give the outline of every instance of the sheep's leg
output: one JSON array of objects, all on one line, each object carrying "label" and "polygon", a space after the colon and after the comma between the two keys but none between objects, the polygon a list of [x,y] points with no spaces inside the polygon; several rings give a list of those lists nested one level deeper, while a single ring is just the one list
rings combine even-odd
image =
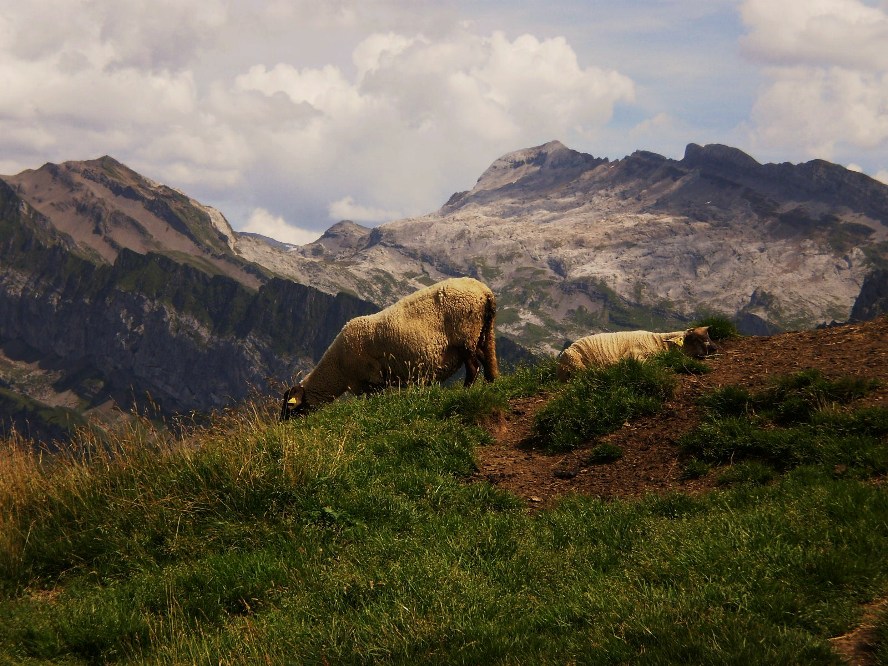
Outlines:
[{"label": "sheep's leg", "polygon": [[489,300],[487,307],[485,320],[482,326],[481,334],[478,343],[476,354],[483,366],[486,381],[491,382],[495,380],[499,375],[498,361],[496,351],[495,328],[495,304]]},{"label": "sheep's leg", "polygon": [[465,379],[464,386],[467,387],[473,384],[479,372],[480,366],[478,358],[473,353],[468,353],[465,359]]}]

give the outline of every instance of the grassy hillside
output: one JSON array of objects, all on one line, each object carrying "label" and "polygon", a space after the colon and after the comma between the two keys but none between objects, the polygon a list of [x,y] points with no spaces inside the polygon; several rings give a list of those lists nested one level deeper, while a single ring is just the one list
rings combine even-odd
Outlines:
[{"label": "grassy hillside", "polygon": [[[220,415],[212,425],[176,440],[140,421],[120,432],[84,437],[69,457],[38,457],[13,440],[0,455],[0,659],[15,663],[255,664],[429,663],[506,664],[583,663],[841,663],[830,639],[857,627],[871,603],[888,597],[888,441],[888,409],[855,405],[873,386],[809,376],[788,378],[771,394],[738,390],[708,396],[709,417],[685,440],[689,474],[709,466],[740,475],[714,491],[697,495],[674,493],[611,502],[575,495],[543,510],[531,511],[517,497],[474,478],[475,452],[491,441],[486,427],[515,397],[550,394],[560,428],[550,427],[551,411],[539,417],[536,433],[541,446],[570,447],[565,422],[585,429],[582,437],[599,437],[601,414],[613,415],[611,429],[637,413],[655,412],[674,389],[674,360],[644,364],[628,362],[607,373],[591,373],[565,387],[554,384],[552,362],[519,368],[492,385],[403,389],[368,398],[341,400],[300,421],[276,423],[273,402],[251,403]],[[875,657],[888,664],[888,612],[876,616]]]}]

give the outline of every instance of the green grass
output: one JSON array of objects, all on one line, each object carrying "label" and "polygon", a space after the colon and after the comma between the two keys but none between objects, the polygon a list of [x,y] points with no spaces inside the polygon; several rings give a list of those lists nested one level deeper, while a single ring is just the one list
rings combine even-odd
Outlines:
[{"label": "green grass", "polygon": [[681,374],[693,374],[698,375],[710,372],[709,366],[703,361],[693,358],[689,356],[679,349],[673,348],[656,354],[651,360],[662,366],[675,372]]},{"label": "green grass", "polygon": [[712,314],[701,318],[692,323],[692,327],[700,327],[705,326],[709,327],[708,333],[711,339],[716,342],[737,337],[740,335],[734,323],[727,317],[723,315]]},{"label": "green grass", "polygon": [[671,396],[675,385],[674,375],[658,363],[644,363],[634,359],[623,359],[617,364],[602,368],[592,368],[579,373],[538,412],[533,427],[535,437],[542,446],[557,451],[571,450],[597,437],[614,431],[630,418],[657,412],[665,399]]},{"label": "green grass", "polygon": [[586,464],[606,464],[620,459],[623,454],[622,448],[616,445],[605,443],[599,443],[592,448],[586,459]]},{"label": "green grass", "polygon": [[874,623],[874,628],[872,640],[873,655],[874,663],[879,666],[883,666],[888,665],[888,606],[884,606],[881,611],[877,613]]},{"label": "green grass", "polygon": [[779,378],[770,387],[754,393],[741,386],[727,386],[710,393],[700,400],[708,416],[698,428],[682,438],[680,443],[685,452],[700,460],[722,464],[752,460],[779,471],[813,463],[851,470],[855,474],[867,476],[888,474],[888,409],[878,407],[843,409],[845,405],[864,395],[877,385],[874,381],[857,378],[828,379],[817,370],[808,370]]},{"label": "green grass", "polygon": [[[249,664],[483,663],[492,664],[838,663],[827,639],[849,630],[861,620],[862,604],[888,594],[888,492],[871,479],[882,472],[861,465],[855,474],[836,474],[832,458],[815,458],[778,470],[763,484],[750,472],[704,496],[673,494],[610,502],[577,496],[531,514],[517,498],[486,483],[471,480],[475,453],[489,438],[479,424],[511,398],[558,391],[552,362],[520,368],[491,385],[401,389],[368,398],[341,400],[301,420],[278,424],[274,404],[249,404],[218,416],[212,424],[177,440],[141,421],[97,441],[81,441],[71,457],[40,457],[13,440],[0,455],[0,663]],[[590,384],[655,397],[664,395],[663,368],[625,365],[616,376],[587,378]],[[867,437],[884,426],[883,415],[829,411],[822,418],[850,437]],[[789,441],[784,452],[802,458]]]}]

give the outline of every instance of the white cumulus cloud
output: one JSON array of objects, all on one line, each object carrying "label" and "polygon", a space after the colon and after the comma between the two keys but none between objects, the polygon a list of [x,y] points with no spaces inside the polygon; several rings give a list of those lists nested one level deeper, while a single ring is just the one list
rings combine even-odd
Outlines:
[{"label": "white cumulus cloud", "polygon": [[817,67],[841,66],[864,71],[884,71],[888,65],[888,17],[885,6],[877,7],[859,0],[782,0],[778,3],[771,0],[745,0],[741,7],[742,19],[751,29],[742,43],[754,56],[776,65],[807,65]]},{"label": "white cumulus cloud", "polygon": [[867,152],[884,153],[888,148],[888,7],[857,0],[784,0],[778,3],[767,0],[745,0],[740,9],[748,31],[742,45],[749,56],[764,63],[765,82],[751,109],[749,127],[753,145],[773,155],[782,154],[784,159],[817,158],[847,161]]},{"label": "white cumulus cloud", "polygon": [[390,33],[370,34],[351,50],[356,69],[353,74],[338,66],[300,67],[287,63],[255,64],[235,78],[232,97],[260,94],[270,101],[279,97],[309,110],[305,117],[294,117],[293,122],[252,127],[255,149],[274,155],[270,161],[278,170],[271,177],[282,192],[296,183],[305,190],[329,194],[326,210],[331,219],[347,217],[373,222],[389,218],[394,210],[409,216],[438,208],[456,188],[465,188],[497,157],[505,152],[558,138],[569,143],[609,122],[616,104],[633,100],[633,81],[616,71],[580,65],[572,48],[563,38],[540,39],[526,34],[511,40],[498,31],[486,36],[459,30],[434,40],[421,34],[405,35]]},{"label": "white cumulus cloud", "polygon": [[320,0],[39,0],[0,0],[0,172],[13,173],[45,163],[94,158],[108,153],[151,178],[179,188],[222,211],[237,229],[262,223],[291,239],[292,228],[269,210],[320,232],[336,219],[349,218],[368,223],[434,211],[455,191],[468,189],[489,164],[507,152],[558,139],[573,148],[617,159],[639,148],[673,154],[689,142],[733,144],[762,160],[795,161],[817,157],[862,165],[864,172],[884,174],[888,161],[888,10],[885,0],[640,0],[636,3],[501,3]]},{"label": "white cumulus cloud", "polygon": [[404,216],[400,211],[392,210],[387,210],[371,207],[361,205],[355,202],[352,196],[346,196],[339,200],[331,203],[329,206],[329,214],[331,219],[342,220],[346,219],[357,222],[372,223],[379,223],[394,220]]},{"label": "white cumulus cloud", "polygon": [[307,230],[287,223],[282,216],[277,216],[262,208],[257,208],[252,212],[247,223],[242,226],[241,231],[259,234],[283,242],[298,245],[308,244],[318,239],[321,234],[317,231]]},{"label": "white cumulus cloud", "polygon": [[400,215],[424,214],[439,207],[455,190],[468,188],[492,161],[506,152],[556,139],[573,146],[592,140],[609,123],[618,104],[632,104],[636,86],[627,74],[581,60],[571,42],[557,33],[533,34],[533,24],[510,32],[464,20],[475,8],[415,6],[402,0],[381,0],[371,5],[352,1],[275,0],[241,3],[231,0],[119,0],[19,2],[0,0],[0,152],[10,172],[54,161],[90,159],[107,153],[154,179],[187,190],[190,195],[222,210],[235,226],[292,240],[295,229],[267,211],[286,211],[286,216],[318,229],[342,217],[374,223]]}]

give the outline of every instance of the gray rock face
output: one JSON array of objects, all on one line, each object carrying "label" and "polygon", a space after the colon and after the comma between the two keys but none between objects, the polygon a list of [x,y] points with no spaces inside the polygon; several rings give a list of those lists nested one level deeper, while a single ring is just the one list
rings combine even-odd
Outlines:
[{"label": "gray rock face", "polygon": [[[346,289],[384,305],[442,276],[468,274],[486,281],[499,296],[499,328],[519,342],[543,352],[558,351],[566,341],[596,331],[630,328],[674,328],[702,314],[719,313],[736,318],[758,331],[807,328],[833,320],[847,320],[874,257],[884,255],[888,236],[888,186],[820,159],[803,164],[760,164],[743,152],[727,146],[690,144],[679,162],[642,150],[615,162],[572,151],[556,141],[505,155],[490,165],[471,191],[455,194],[437,213],[385,224],[369,233],[333,227],[328,239],[275,256],[274,270],[331,292]],[[237,251],[251,260],[269,267],[268,251],[238,244]]]},{"label": "gray rock face", "polygon": [[884,268],[873,271],[867,276],[851,311],[851,320],[862,321],[873,319],[881,315],[888,314],[888,269]]}]

